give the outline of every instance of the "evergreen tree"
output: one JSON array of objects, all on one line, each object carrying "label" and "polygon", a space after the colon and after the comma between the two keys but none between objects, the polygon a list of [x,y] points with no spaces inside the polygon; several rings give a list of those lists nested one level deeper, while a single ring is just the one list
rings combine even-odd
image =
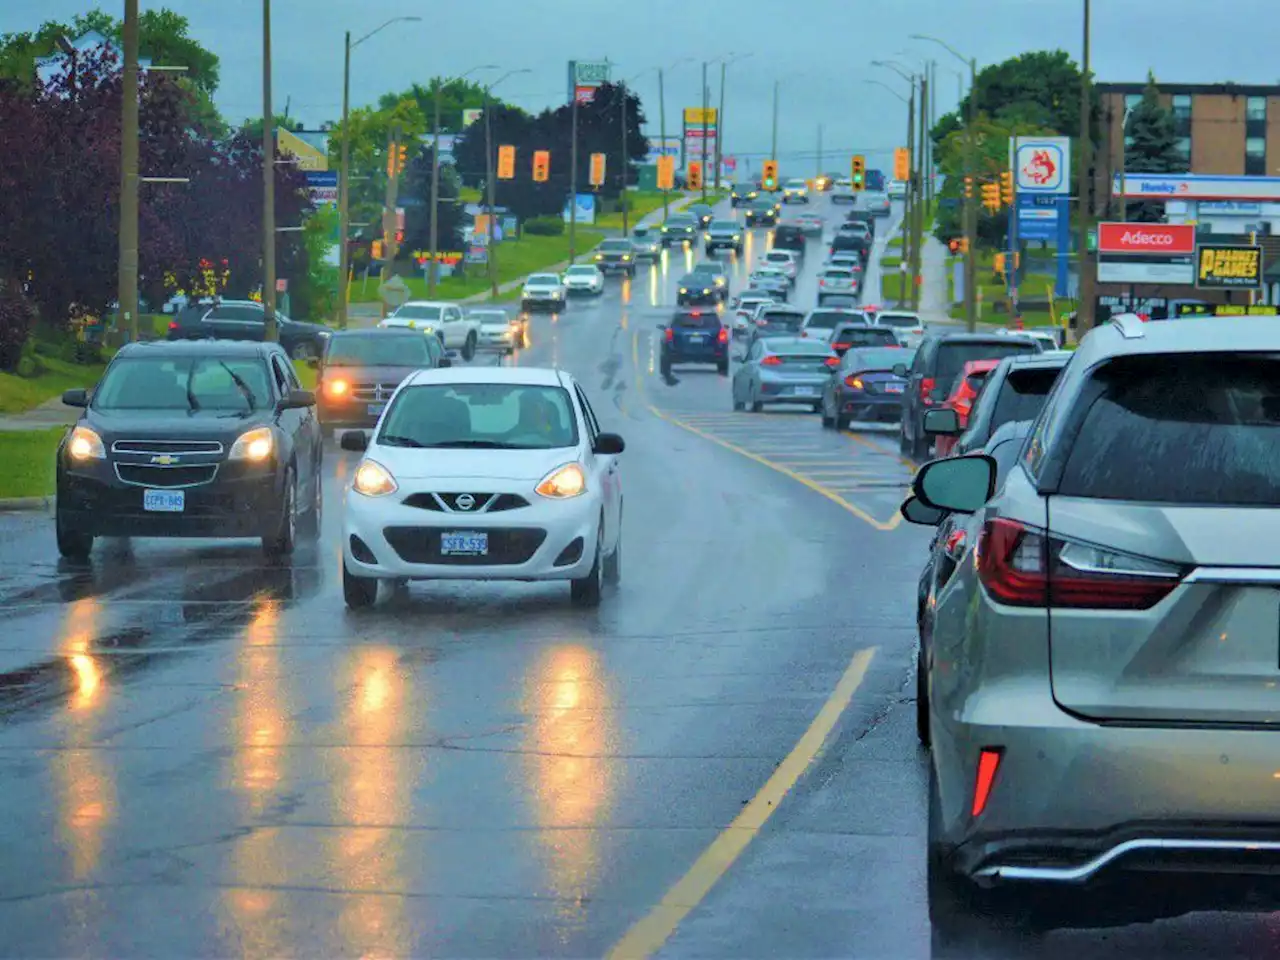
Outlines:
[{"label": "evergreen tree", "polygon": [[[1126,127],[1128,137],[1125,150],[1125,173],[1130,175],[1183,173],[1188,170],[1188,162],[1178,153],[1175,121],[1172,111],[1161,104],[1154,75],[1150,73],[1141,101],[1131,110]],[[1127,203],[1127,220],[1142,222],[1157,222],[1164,218],[1164,204],[1148,202]]]}]

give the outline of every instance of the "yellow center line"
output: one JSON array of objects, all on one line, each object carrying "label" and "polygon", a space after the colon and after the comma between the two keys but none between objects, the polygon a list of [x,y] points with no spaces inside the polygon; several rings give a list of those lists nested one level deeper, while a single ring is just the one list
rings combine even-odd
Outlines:
[{"label": "yellow center line", "polygon": [[807,730],[768,780],[735,818],[702,853],[690,868],[667,892],[657,906],[631,927],[606,955],[609,960],[637,960],[651,956],[666,943],[686,916],[697,907],[753,840],[822,749],[828,737],[860,686],[878,648],[863,649],[854,655],[837,685]]}]

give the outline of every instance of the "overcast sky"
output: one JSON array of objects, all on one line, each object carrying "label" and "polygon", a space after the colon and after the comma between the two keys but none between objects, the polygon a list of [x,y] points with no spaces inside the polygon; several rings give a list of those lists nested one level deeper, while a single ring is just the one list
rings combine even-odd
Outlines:
[{"label": "overcast sky", "polygon": [[[812,0],[802,3],[756,0],[727,4],[663,0],[468,0],[449,3],[403,0],[275,0],[273,15],[274,83],[277,113],[285,106],[311,128],[340,114],[343,32],[357,38],[395,15],[419,15],[423,22],[396,24],[354,51],[351,102],[361,104],[435,75],[455,75],[487,62],[533,72],[507,79],[498,90],[502,97],[532,111],[566,100],[568,60],[608,59],[616,64],[615,80],[635,77],[654,136],[658,126],[657,67],[673,67],[665,74],[668,134],[677,131],[681,107],[700,104],[700,62],[729,54],[751,54],[728,68],[725,116],[725,153],[763,153],[769,149],[774,80],[781,80],[779,153],[813,155],[820,124],[830,168],[837,157],[863,151],[878,166],[903,139],[906,107],[888,91],[863,81],[875,79],[905,91],[905,81],[869,61],[882,58],[917,64],[931,56],[939,61],[939,113],[956,102],[959,61],[933,44],[908,39],[916,30],[939,36],[982,65],[1029,50],[1061,47],[1080,59],[1082,0]],[[1218,7],[1200,0],[1095,0],[1093,66],[1103,81],[1139,81],[1151,67],[1161,80],[1190,82],[1280,83],[1280,1],[1236,0]],[[142,0],[143,9],[164,5],[189,17],[192,34],[221,59],[220,109],[230,121],[261,114],[261,0]],[[67,19],[89,6],[82,0],[3,0],[0,4],[0,33],[32,29],[45,19]],[[710,68],[713,104],[719,93],[719,67]],[[119,17],[124,5],[117,0],[102,7]]]}]

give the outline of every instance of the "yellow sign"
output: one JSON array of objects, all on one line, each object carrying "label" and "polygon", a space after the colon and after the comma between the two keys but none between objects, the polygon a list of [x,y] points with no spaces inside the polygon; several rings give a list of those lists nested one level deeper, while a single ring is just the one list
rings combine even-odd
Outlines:
[{"label": "yellow sign", "polygon": [[669,190],[674,189],[674,178],[675,158],[671,156],[658,156],[657,165],[657,187],[662,190]]},{"label": "yellow sign", "polygon": [[589,183],[594,186],[599,187],[605,182],[606,156],[604,153],[593,153],[590,155],[589,174]]},{"label": "yellow sign", "polygon": [[717,108],[702,108],[694,107],[684,109],[684,123],[686,127],[703,126],[715,127],[717,123]]},{"label": "yellow sign", "polygon": [[298,169],[306,171],[328,171],[328,158],[326,154],[293,133],[283,128],[276,128],[277,146],[280,151],[291,155],[296,159]]},{"label": "yellow sign", "polygon": [[1262,249],[1257,246],[1222,245],[1218,246],[1199,246],[1198,251],[1198,265],[1196,286],[1200,288],[1258,289],[1262,282]]}]

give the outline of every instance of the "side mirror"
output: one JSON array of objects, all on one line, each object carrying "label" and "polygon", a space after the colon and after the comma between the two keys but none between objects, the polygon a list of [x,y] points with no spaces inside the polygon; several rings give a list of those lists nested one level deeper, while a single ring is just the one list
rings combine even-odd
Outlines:
[{"label": "side mirror", "polygon": [[369,443],[368,438],[364,432],[360,431],[348,431],[342,434],[340,442],[340,448],[346,451],[357,452],[363,452],[367,450]]},{"label": "side mirror", "polygon": [[68,407],[85,408],[88,406],[88,395],[87,390],[80,388],[65,390],[62,396],[62,403]]},{"label": "side mirror", "polygon": [[593,447],[593,453],[604,455],[614,455],[621,454],[625,448],[625,442],[620,435],[612,433],[601,433],[597,437]]},{"label": "side mirror", "polygon": [[957,411],[949,408],[938,408],[926,412],[923,419],[923,429],[926,434],[937,436],[957,436],[962,432]]},{"label": "side mirror", "polygon": [[291,390],[280,402],[279,409],[283,410],[296,409],[301,409],[316,406],[316,397],[314,391],[304,390]]},{"label": "side mirror", "polygon": [[441,357],[438,362],[437,368],[442,369],[447,368],[451,368],[453,364],[452,358],[446,355]]},{"label": "side mirror", "polygon": [[985,454],[975,454],[932,461],[920,468],[912,483],[911,492],[926,506],[945,511],[970,514],[982,507],[994,493],[997,465],[993,458]]},{"label": "side mirror", "polygon": [[894,375],[901,378],[905,378],[909,376],[909,371],[906,365],[902,363],[898,363],[893,366],[892,371]]},{"label": "side mirror", "polygon": [[319,369],[320,365],[320,360],[316,357],[308,357],[306,361],[307,366],[312,369]]},{"label": "side mirror", "polygon": [[905,520],[914,524],[937,527],[945,517],[945,512],[925,505],[916,496],[909,496],[900,507],[900,513]]}]

